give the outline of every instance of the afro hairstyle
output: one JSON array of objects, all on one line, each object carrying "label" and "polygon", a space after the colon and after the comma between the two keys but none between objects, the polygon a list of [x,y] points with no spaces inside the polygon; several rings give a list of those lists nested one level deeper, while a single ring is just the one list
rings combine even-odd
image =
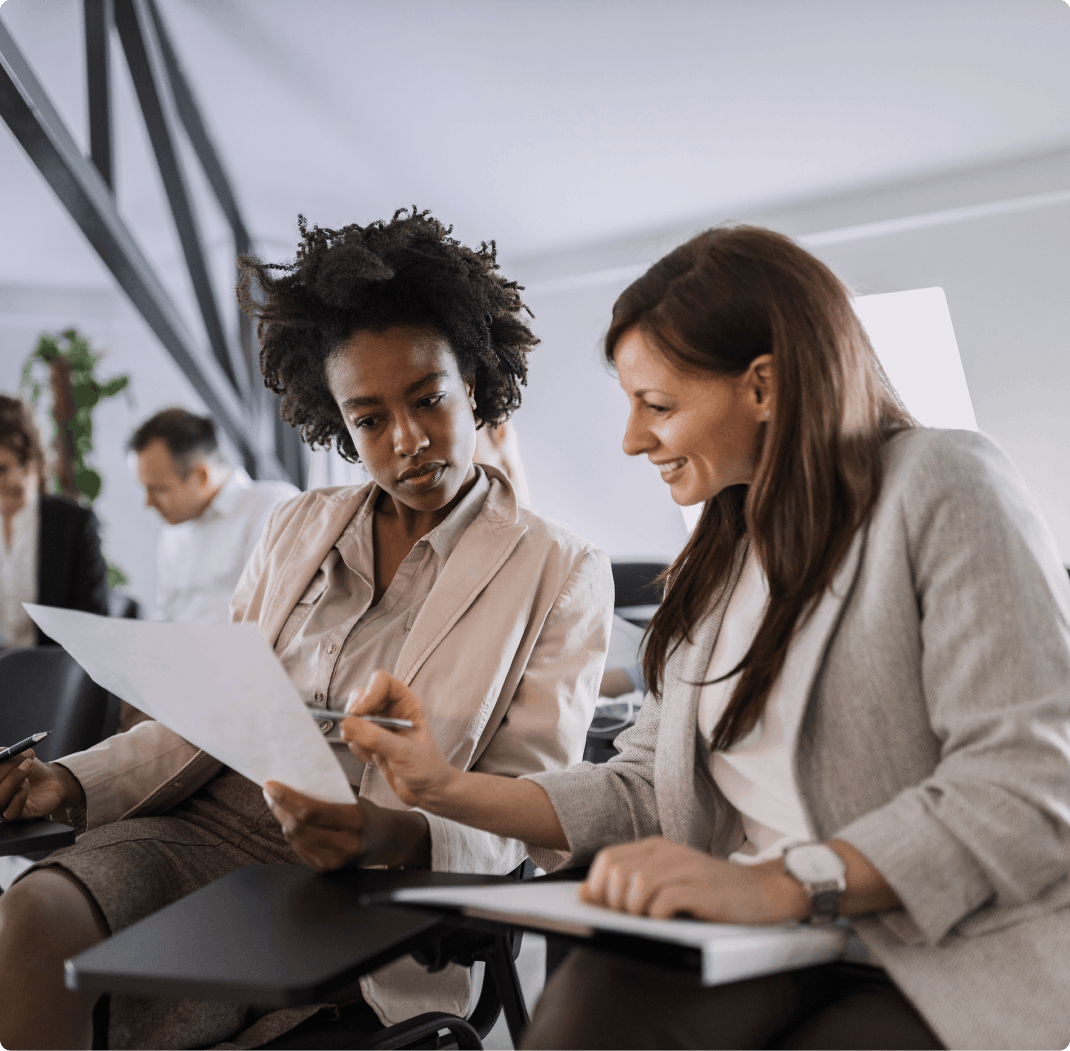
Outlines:
[{"label": "afro hairstyle", "polygon": [[337,230],[308,226],[304,216],[297,217],[301,238],[293,263],[271,264],[246,256],[239,259],[238,301],[243,313],[256,319],[264,384],[281,397],[281,418],[299,429],[304,441],[313,447],[335,444],[343,458],[357,463],[357,452],[327,383],[326,364],[332,353],[357,331],[381,332],[396,325],[433,329],[448,341],[465,381],[473,383],[477,426],[496,426],[520,406],[520,386],[527,383],[527,352],[538,342],[520,313],[534,317],[520,298],[521,287],[499,275],[494,241],[474,251],[449,236],[453,229],[416,207],[397,211],[389,222],[379,221],[363,227],[354,223]]}]

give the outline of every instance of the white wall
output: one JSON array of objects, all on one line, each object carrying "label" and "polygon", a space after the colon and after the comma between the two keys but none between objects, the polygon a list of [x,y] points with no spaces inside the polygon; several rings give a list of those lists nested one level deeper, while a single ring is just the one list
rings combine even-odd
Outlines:
[{"label": "white wall", "polygon": [[531,385],[517,420],[534,500],[540,510],[568,521],[615,557],[674,554],[684,535],[667,490],[650,464],[628,459],[619,452],[626,406],[615,380],[599,365],[598,339],[606,327],[615,295],[649,262],[697,230],[733,217],[761,222],[800,238],[860,295],[938,286],[945,290],[979,427],[1002,445],[1020,469],[1054,532],[1063,559],[1070,564],[1070,193],[1070,154],[1065,151],[928,182],[880,188],[850,196],[750,212],[744,216],[706,216],[689,225],[539,258],[503,260],[503,271],[529,287],[526,297],[536,315],[535,329],[545,342],[531,354]]}]

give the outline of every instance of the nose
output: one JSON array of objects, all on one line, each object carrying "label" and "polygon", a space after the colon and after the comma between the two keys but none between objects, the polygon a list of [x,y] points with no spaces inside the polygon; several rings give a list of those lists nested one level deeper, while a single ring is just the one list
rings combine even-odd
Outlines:
[{"label": "nose", "polygon": [[429,438],[415,420],[408,416],[398,418],[394,431],[394,450],[396,455],[409,458],[416,456],[429,445]]},{"label": "nose", "polygon": [[658,444],[657,439],[642,422],[639,415],[639,406],[633,406],[630,411],[622,443],[622,449],[626,455],[635,456],[651,452]]}]

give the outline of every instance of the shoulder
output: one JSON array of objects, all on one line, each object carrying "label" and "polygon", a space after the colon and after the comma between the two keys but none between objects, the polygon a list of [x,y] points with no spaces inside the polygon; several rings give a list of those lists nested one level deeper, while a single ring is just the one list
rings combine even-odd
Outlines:
[{"label": "shoulder", "polygon": [[526,527],[525,539],[529,544],[554,551],[564,559],[573,562],[578,562],[589,556],[599,555],[606,557],[603,552],[587,539],[566,525],[554,519],[542,515],[530,508],[522,505],[518,505],[518,523]]},{"label": "shoulder", "polygon": [[885,447],[885,476],[877,509],[893,504],[912,521],[917,522],[943,509],[954,507],[965,509],[999,505],[1014,511],[1015,516],[1039,516],[1039,512],[1019,473],[1009,458],[991,438],[979,432],[925,428],[914,428],[894,436]]},{"label": "shoulder", "polygon": [[48,495],[39,497],[38,513],[43,526],[79,528],[96,521],[93,510],[66,498]]},{"label": "shoulder", "polygon": [[351,517],[355,509],[366,496],[371,484],[312,489],[302,493],[286,483],[282,483],[290,491],[274,502],[266,532],[275,538],[289,529],[320,521],[328,522],[340,516]]}]

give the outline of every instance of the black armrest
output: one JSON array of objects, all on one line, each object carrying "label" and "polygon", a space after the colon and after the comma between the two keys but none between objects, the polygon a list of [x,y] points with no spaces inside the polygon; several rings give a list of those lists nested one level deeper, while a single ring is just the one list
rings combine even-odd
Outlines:
[{"label": "black armrest", "polygon": [[0,856],[22,855],[44,851],[50,851],[74,843],[76,834],[74,829],[64,824],[43,819],[30,821],[0,821]]}]

